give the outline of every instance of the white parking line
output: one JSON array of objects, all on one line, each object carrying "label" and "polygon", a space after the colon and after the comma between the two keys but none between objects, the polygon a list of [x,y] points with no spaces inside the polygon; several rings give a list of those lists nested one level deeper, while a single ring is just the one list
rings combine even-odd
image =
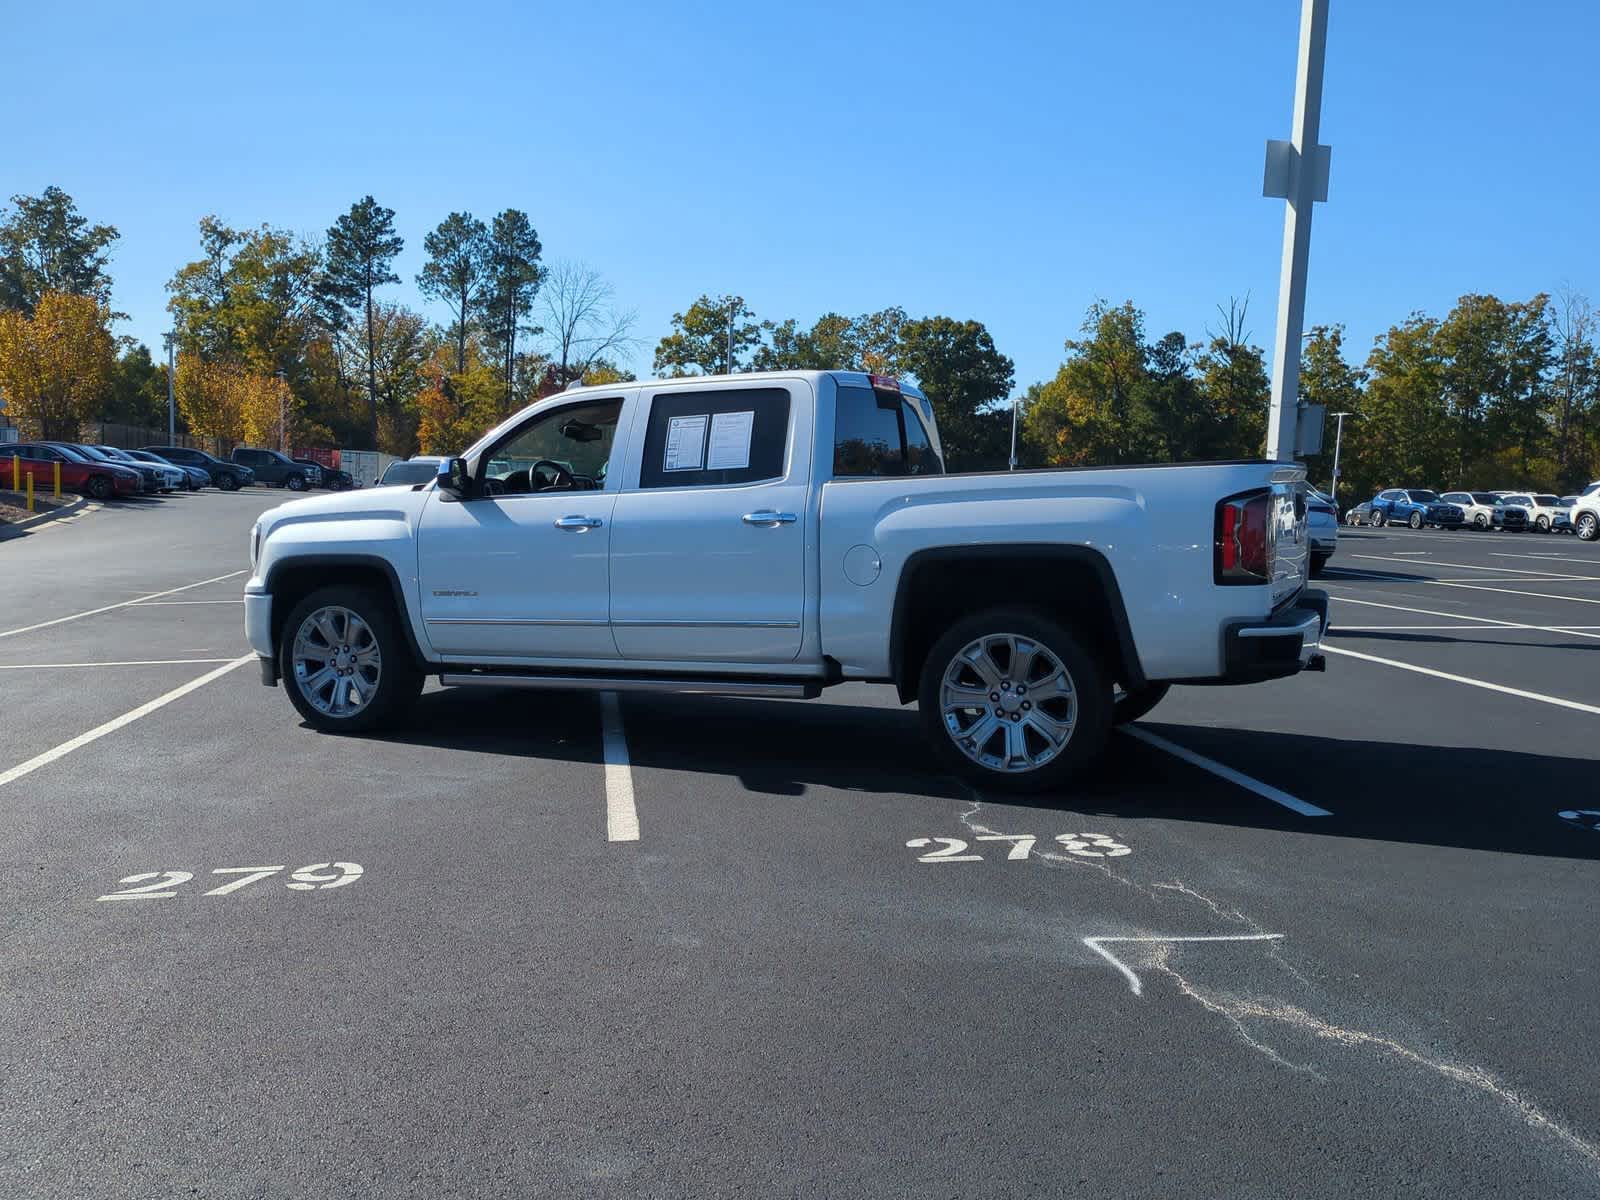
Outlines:
[{"label": "white parking line", "polygon": [[168,601],[148,601],[136,603],[132,606],[145,607],[170,606],[221,605],[241,604],[245,601],[241,598],[214,600]]},{"label": "white parking line", "polygon": [[1515,632],[1558,632],[1563,633],[1599,629],[1600,626],[1571,626],[1558,628],[1507,623],[1503,625],[1470,624],[1384,625],[1353,625],[1341,623],[1330,627],[1328,633],[1344,633],[1378,631],[1425,630],[1444,631]]},{"label": "white parking line", "polygon": [[21,634],[140,603],[246,574],[246,570],[239,570],[230,573],[97,608],[60,617],[26,626],[0,632],[0,638]]},{"label": "white parking line", "polygon": [[230,661],[198,678],[173,689],[123,714],[5,771],[0,773],[0,788],[53,762],[78,749],[122,728],[219,678],[240,666],[255,659],[256,655],[251,653]]},{"label": "white parking line", "polygon": [[[1449,612],[1361,600],[1336,595],[1331,598],[1336,602],[1454,619],[1481,622],[1484,628],[1504,628],[1566,634],[1594,638],[1596,634],[1584,632],[1586,630],[1600,628],[1600,626],[1548,626],[1514,622],[1462,613]],[[1331,629],[1347,628],[1337,622],[1330,622]]]},{"label": "white parking line", "polygon": [[1494,556],[1549,561],[1553,560],[1558,561],[1579,563],[1600,566],[1600,559],[1588,557],[1574,557],[1559,553],[1531,554],[1517,554],[1506,552],[1491,552]]},{"label": "white parking line", "polygon": [[1400,661],[1331,646],[1324,644],[1321,648],[1324,652],[1350,657],[1409,671],[1448,681],[1549,704],[1594,715],[1600,715],[1600,706],[1592,705],[1476,679]]},{"label": "white parking line", "polygon": [[[1454,581],[1436,580],[1423,582],[1429,582],[1439,586],[1485,591],[1552,600],[1600,604],[1600,598],[1579,597],[1545,593],[1539,593]],[[1536,582],[1540,580],[1506,580],[1503,582]]]},{"label": "white parking line", "polygon": [[1270,941],[1282,939],[1285,935],[1279,934],[1252,934],[1246,935],[1165,936],[1151,937],[1125,936],[1095,936],[1082,938],[1083,943],[1114,966],[1128,982],[1134,996],[1142,996],[1142,982],[1137,974],[1120,959],[1104,948],[1102,942],[1162,944],[1173,943]]},{"label": "white parking line", "polygon": [[166,660],[135,660],[100,662],[71,662],[24,664],[8,664],[0,665],[0,670],[30,670],[135,666],[233,663],[234,659],[214,657]]},{"label": "white parking line", "polygon": [[1167,752],[1178,758],[1305,816],[1332,816],[1330,811],[1304,801],[1270,785],[1254,779],[1232,768],[1134,725],[1120,726],[1120,731]]},{"label": "white parking line", "polygon": [[631,776],[631,769],[618,698],[615,692],[604,692],[601,698],[603,746],[607,811],[607,837],[609,841],[639,841],[640,831]]},{"label": "white parking line", "polygon": [[[1462,569],[1499,572],[1503,574],[1512,573],[1528,574],[1535,573],[1555,578],[1592,581],[1600,580],[1600,576],[1574,575],[1554,572],[1546,569],[1536,572],[1532,569],[1491,565],[1487,566],[1432,560],[1427,566],[1443,566]],[[1401,561],[1413,566],[1418,565],[1394,555],[1351,554],[1350,558],[1384,561]]]}]

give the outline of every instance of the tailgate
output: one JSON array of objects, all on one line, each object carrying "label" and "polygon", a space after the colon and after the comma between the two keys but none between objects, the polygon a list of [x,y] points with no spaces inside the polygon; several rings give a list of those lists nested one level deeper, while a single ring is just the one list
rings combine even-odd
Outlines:
[{"label": "tailgate", "polygon": [[1274,609],[1290,600],[1304,588],[1308,577],[1309,559],[1307,510],[1303,470],[1292,471],[1293,478],[1275,477],[1271,485],[1272,509],[1269,528],[1273,529],[1274,549],[1271,596]]}]

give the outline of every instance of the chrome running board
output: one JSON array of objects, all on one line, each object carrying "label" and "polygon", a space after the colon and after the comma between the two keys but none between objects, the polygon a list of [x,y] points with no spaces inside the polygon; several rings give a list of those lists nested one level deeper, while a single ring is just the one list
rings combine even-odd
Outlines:
[{"label": "chrome running board", "polygon": [[440,673],[439,680],[443,686],[491,686],[547,690],[620,691],[804,699],[820,695],[821,680],[786,682],[686,677],[571,675],[475,671]]}]

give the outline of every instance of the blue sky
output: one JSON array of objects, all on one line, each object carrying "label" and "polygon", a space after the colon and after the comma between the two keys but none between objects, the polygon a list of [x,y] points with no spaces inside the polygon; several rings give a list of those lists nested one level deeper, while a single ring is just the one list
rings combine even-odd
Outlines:
[{"label": "blue sky", "polygon": [[[1264,139],[1289,135],[1299,5],[1292,0],[1120,3],[609,4],[413,3],[58,5],[10,0],[5,13],[9,102],[19,111],[0,150],[0,196],[63,186],[91,219],[117,225],[115,306],[133,317],[122,329],[159,346],[168,277],[197,253],[200,215],[318,234],[364,193],[394,209],[407,245],[391,297],[415,305],[422,236],[450,211],[527,210],[550,257],[576,257],[602,271],[639,316],[641,371],[672,316],[701,292],[741,292],[762,318],[886,307],[982,319],[1017,365],[1018,388],[1052,374],[1091,300],[1131,298],[1147,310],[1152,335],[1177,327],[1197,340],[1230,295],[1251,295],[1249,327],[1260,345],[1271,342],[1283,204],[1259,197]],[[1415,308],[1440,313],[1469,289],[1520,298],[1569,283],[1600,297],[1600,156],[1593,153],[1600,103],[1592,80],[1600,17],[1592,4],[1332,0],[1322,140],[1333,145],[1331,198],[1315,212],[1307,322],[1344,321],[1355,352]]]}]

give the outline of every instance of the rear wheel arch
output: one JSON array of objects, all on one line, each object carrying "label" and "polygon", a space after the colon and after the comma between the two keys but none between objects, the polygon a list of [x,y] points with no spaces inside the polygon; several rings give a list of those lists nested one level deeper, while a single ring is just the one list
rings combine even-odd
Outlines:
[{"label": "rear wheel arch", "polygon": [[428,662],[415,636],[398,573],[392,563],[380,556],[327,554],[287,558],[274,563],[264,582],[266,592],[272,595],[273,647],[281,652],[287,619],[301,599],[322,588],[337,584],[368,588],[389,599],[396,625],[405,641],[419,670],[428,670]]},{"label": "rear wheel arch", "polygon": [[890,642],[890,673],[903,703],[917,697],[923,665],[931,648],[952,624],[995,604],[1033,609],[1077,633],[1098,656],[1109,678],[1131,689],[1146,683],[1114,570],[1103,555],[1089,547],[1019,545],[936,548],[912,554],[901,570],[894,604]]}]

